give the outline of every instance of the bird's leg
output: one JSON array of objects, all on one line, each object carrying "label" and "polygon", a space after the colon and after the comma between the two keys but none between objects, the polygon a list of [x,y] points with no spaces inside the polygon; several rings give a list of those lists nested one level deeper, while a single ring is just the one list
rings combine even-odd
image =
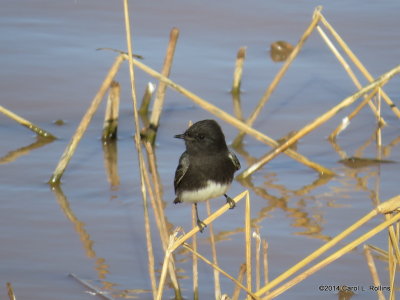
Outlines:
[{"label": "bird's leg", "polygon": [[234,200],[226,194],[224,194],[225,198],[226,198],[226,202],[229,204],[229,208],[232,209],[236,206],[236,204]]},{"label": "bird's leg", "polygon": [[197,224],[199,228],[199,231],[202,233],[205,227],[207,227],[207,225],[203,222],[200,220],[198,213],[197,207],[197,203],[194,203],[196,215],[197,220]]}]

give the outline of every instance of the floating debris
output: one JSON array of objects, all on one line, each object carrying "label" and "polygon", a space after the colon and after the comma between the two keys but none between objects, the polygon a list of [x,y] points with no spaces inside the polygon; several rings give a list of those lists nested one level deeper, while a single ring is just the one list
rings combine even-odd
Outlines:
[{"label": "floating debris", "polygon": [[280,62],[284,61],[288,58],[292,51],[294,47],[289,43],[284,41],[277,41],[271,44],[270,53],[271,59],[275,62]]}]

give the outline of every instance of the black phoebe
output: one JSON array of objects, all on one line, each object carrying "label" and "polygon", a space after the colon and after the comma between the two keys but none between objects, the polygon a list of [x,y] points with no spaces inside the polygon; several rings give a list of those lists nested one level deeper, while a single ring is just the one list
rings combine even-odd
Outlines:
[{"label": "black phoebe", "polygon": [[225,138],[221,128],[215,120],[202,120],[194,124],[183,133],[175,136],[175,138],[185,139],[186,151],[181,155],[175,175],[174,184],[176,198],[173,203],[189,202],[195,205],[197,224],[202,232],[206,225],[199,219],[197,208],[197,202],[206,201],[206,200],[224,195],[232,210],[235,206],[235,202],[225,194],[233,179],[234,172],[240,169],[240,163],[235,154],[229,150],[226,144]]}]

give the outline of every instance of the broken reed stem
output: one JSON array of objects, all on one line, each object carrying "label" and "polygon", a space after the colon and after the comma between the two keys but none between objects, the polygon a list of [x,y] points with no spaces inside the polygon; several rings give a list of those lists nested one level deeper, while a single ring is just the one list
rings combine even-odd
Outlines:
[{"label": "broken reed stem", "polygon": [[203,256],[197,252],[194,251],[187,243],[183,243],[183,247],[188,250],[213,268],[217,270],[217,271],[225,276],[231,280],[237,285],[245,291],[249,295],[250,299],[261,299],[258,297],[245,287],[243,284],[227,273],[218,266],[213,263]]},{"label": "broken reed stem", "polygon": [[[310,24],[301,37],[299,41],[292,51],[287,59],[271,83],[265,91],[264,94],[257,105],[255,109],[247,120],[246,124],[251,127],[258,116],[262,109],[270,98],[275,89],[285,74],[291,64],[297,56],[302,48],[305,42],[314,30],[318,23],[320,19],[321,15],[320,10],[321,12],[322,7],[318,6],[314,11],[312,20]],[[246,132],[240,132],[233,142],[234,146],[240,144]]]},{"label": "broken reed stem", "polygon": [[[196,225],[194,228],[184,235],[178,238],[174,243],[171,248],[171,251],[174,251],[185,242],[198,232],[199,232],[199,226]],[[211,224],[214,220],[218,218],[223,214],[230,209],[230,207],[229,203],[225,203],[221,208],[216,211],[211,215],[204,220],[202,221],[207,225]],[[232,199],[235,203],[236,204],[241,200],[249,193],[247,189],[245,191],[238,195]]]},{"label": "broken reed stem", "polygon": [[[321,13],[320,16],[320,20],[323,25],[327,28],[335,39],[345,52],[368,81],[372,82],[374,79],[373,77],[368,71],[357,57],[348,46],[341,37],[330,24]],[[389,106],[397,117],[400,118],[400,111],[390,98],[388,96],[385,92],[382,92],[382,96],[385,101]]]},{"label": "broken reed stem", "polygon": [[[368,245],[364,245],[364,254],[366,258],[371,275],[371,276],[373,280],[374,286],[381,286],[381,283],[372,254],[371,255],[371,251]],[[379,300],[386,300],[382,291],[378,290],[377,292]]]},{"label": "broken reed stem", "polygon": [[301,138],[315,129],[326,122],[344,108],[352,104],[360,97],[366,93],[377,87],[381,87],[385,84],[395,75],[400,72],[400,65],[399,65],[388,72],[384,74],[374,81],[352,95],[348,97],[343,100],[337,105],[326,112],[305,126],[286,141],[276,148],[271,151],[267,154],[260,160],[249,167],[239,175],[237,175],[241,178],[246,178],[259,169],[265,164],[287,149],[297,141]]},{"label": "broken reed stem", "polygon": [[371,93],[365,97],[364,98],[360,103],[348,116],[343,119],[341,124],[339,124],[337,128],[329,135],[328,139],[332,141],[334,141],[339,134],[347,127],[349,123],[361,110],[367,103],[371,102],[371,99],[375,96],[378,91],[379,87],[376,87]]},{"label": "broken reed stem", "polygon": [[102,135],[102,141],[104,142],[117,139],[118,123],[119,114],[120,92],[120,85],[117,81],[112,81],[110,85],[109,94],[107,101],[107,105],[106,108],[104,121]]},{"label": "broken reed stem", "polygon": [[[164,100],[165,96],[165,92],[167,87],[166,83],[160,82],[157,89],[153,106],[152,113],[150,120],[150,124],[146,136],[147,140],[153,145],[154,145],[160,118],[163,107]],[[174,54],[176,46],[177,41],[179,36],[179,28],[173,28],[170,33],[170,38],[161,74],[166,77],[169,77],[172,66]]]},{"label": "broken reed stem", "polygon": [[[199,299],[198,280],[198,261],[197,257],[193,252],[192,254],[192,258],[193,264],[192,262],[193,282],[193,298],[194,300],[198,300]],[[197,220],[195,206],[191,204],[192,210],[192,226],[193,228],[198,225],[197,224]],[[195,252],[197,252],[197,235],[192,236],[192,247]]]},{"label": "broken reed stem", "polygon": [[149,109],[149,105],[154,91],[155,89],[154,85],[150,82],[149,81],[146,87],[145,92],[143,96],[140,108],[138,112],[143,117],[147,117]]},{"label": "broken reed stem", "polygon": [[[279,145],[278,142],[247,125],[243,122],[232,116],[221,109],[213,105],[196,95],[149,67],[137,60],[132,59],[133,63],[138,67],[150,75],[167,84],[172,88],[179,92],[190,99],[204,109],[228,123],[252,136],[258,140],[270,146],[275,147]],[[292,158],[322,174],[334,176],[334,174],[331,170],[311,161],[300,154],[288,148],[285,153]],[[124,58],[129,58],[125,53]]]},{"label": "broken reed stem", "polygon": [[[128,53],[129,71],[130,77],[132,102],[133,106],[135,127],[135,146],[136,146],[139,163],[139,167],[141,176],[141,190],[143,199],[147,198],[146,197],[146,190],[143,178],[144,170],[145,169],[143,156],[140,143],[140,131],[139,118],[137,108],[136,90],[135,86],[134,65],[133,63],[131,34],[128,4],[128,0],[124,0],[124,16],[126,33],[126,37]],[[175,273],[174,263],[168,258],[168,262],[167,267],[169,271],[172,284],[175,292],[175,296],[178,300],[182,299],[179,283],[176,278]],[[160,287],[161,285],[161,279],[160,281]]]},{"label": "broken reed stem", "polygon": [[[212,254],[213,259],[213,263],[218,266],[218,262],[216,248],[215,237],[213,229],[213,226],[212,222],[209,226],[210,243]],[[215,268],[214,270],[214,280],[215,298],[216,300],[220,300],[221,299],[221,295],[220,278],[219,273]],[[209,216],[211,215],[210,200],[206,201],[206,205],[207,215]]]},{"label": "broken reed stem", "polygon": [[[317,29],[322,38],[338,60],[342,65],[345,70],[357,88],[357,89],[361,89],[362,85],[346,61],[340,53],[336,48],[329,38],[320,26],[317,26]],[[372,111],[377,119],[378,120],[380,119],[380,115],[377,108],[375,106],[372,101],[368,101],[367,103],[370,107]],[[382,119],[385,125],[387,123]]]},{"label": "broken reed stem", "polygon": [[11,283],[9,282],[6,283],[9,299],[10,300],[16,300],[15,294]]},{"label": "broken reed stem", "polygon": [[246,48],[248,47],[242,47],[238,50],[233,77],[233,80],[231,93],[234,94],[240,94],[240,89],[242,77],[243,69],[244,62],[246,54]]},{"label": "broken reed stem", "polygon": [[74,274],[72,273],[71,273],[68,275],[84,286],[95,293],[96,296],[99,296],[105,299],[110,300],[114,300],[114,298],[110,296],[109,296],[104,292],[100,290],[96,287],[87,281],[80,278]]},{"label": "broken reed stem", "polygon": [[2,113],[13,120],[17,122],[21,125],[29,129],[38,135],[38,136],[52,140],[57,139],[56,137],[47,131],[41,128],[27,120],[0,105],[0,113]]},{"label": "broken reed stem", "polygon": [[380,204],[373,210],[357,221],[328,242],[319,248],[298,263],[271,281],[258,291],[256,294],[260,296],[273,288],[283,281],[320,256],[363,225],[373,218],[379,214],[385,214],[390,213],[396,210],[400,207],[400,194]]},{"label": "broken reed stem", "polygon": [[54,185],[58,185],[63,174],[82,137],[86,130],[101,101],[109,87],[113,79],[118,71],[121,64],[124,60],[126,56],[118,55],[114,62],[96,95],[95,95],[90,106],[86,112],[74,134],[61,157],[59,162],[50,179],[48,184]]},{"label": "broken reed stem", "polygon": [[252,292],[252,267],[251,246],[251,217],[250,200],[249,193],[246,194],[245,211],[245,245],[246,267],[246,277],[247,289]]},{"label": "broken reed stem", "polygon": [[[287,290],[313,274],[323,268],[327,265],[338,259],[345,254],[346,254],[378,233],[394,223],[400,221],[400,213],[397,213],[371,230],[366,233],[340,249],[320,262],[311,267],[288,282],[273,291],[268,295],[267,299],[271,299],[281,294]],[[255,293],[260,296],[259,292]]]},{"label": "broken reed stem", "polygon": [[[246,264],[242,264],[240,267],[239,272],[237,279],[237,281],[241,283],[242,285],[243,278],[246,271]],[[239,285],[236,284],[235,287],[232,297],[232,300],[238,300],[239,298],[241,289]]]}]

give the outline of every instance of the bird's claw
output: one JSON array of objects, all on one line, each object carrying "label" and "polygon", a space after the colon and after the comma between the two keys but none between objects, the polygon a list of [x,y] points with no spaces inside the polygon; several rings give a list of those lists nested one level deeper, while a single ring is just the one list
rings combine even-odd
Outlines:
[{"label": "bird's claw", "polygon": [[199,219],[197,221],[197,226],[199,227],[199,231],[202,233],[203,233],[205,227],[207,227],[207,226],[204,222]]},{"label": "bird's claw", "polygon": [[235,208],[236,204],[235,202],[231,197],[227,196],[226,197],[226,201],[229,205],[230,210],[231,209]]}]

